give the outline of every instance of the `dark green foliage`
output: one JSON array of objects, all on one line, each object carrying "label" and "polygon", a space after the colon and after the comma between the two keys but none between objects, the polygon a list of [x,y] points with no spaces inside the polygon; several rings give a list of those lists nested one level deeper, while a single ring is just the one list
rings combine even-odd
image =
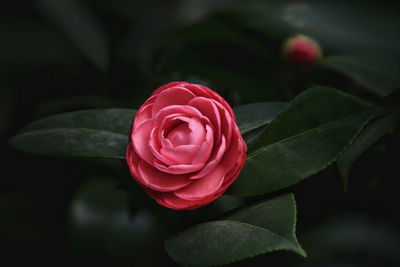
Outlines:
[{"label": "dark green foliage", "polygon": [[372,121],[364,128],[354,141],[340,157],[337,161],[338,167],[344,181],[344,185],[346,190],[351,167],[354,161],[369,147],[381,137],[395,128],[400,119],[400,115],[398,111],[394,111],[396,112],[391,112]]},{"label": "dark green foliage", "polygon": [[341,154],[367,122],[382,112],[381,110],[350,96],[329,88],[311,88],[295,98],[289,106],[285,109],[250,143],[248,159],[239,177],[230,189],[229,193],[245,196],[258,195],[273,192],[298,182],[324,169],[335,161],[337,157]]},{"label": "dark green foliage", "polygon": [[[399,137],[400,39],[399,3],[368,1],[280,1],[188,0],[182,1],[36,0],[32,1],[11,1],[0,10],[0,135],[4,138],[1,148],[4,168],[0,185],[0,244],[12,262],[28,259],[30,263],[57,265],[61,262],[71,266],[90,265],[125,266],[205,266],[231,263],[235,266],[397,266],[399,262],[399,213],[397,195]],[[209,205],[192,211],[175,211],[163,208],[145,194],[130,175],[124,159],[129,132],[136,109],[159,85],[178,80],[204,84],[219,93],[233,107],[239,128],[248,146],[247,161],[239,176],[225,194]],[[314,38],[322,49],[322,60],[311,66],[297,66],[284,57],[282,46],[287,39],[299,33]],[[298,226],[294,194],[299,208]],[[47,156],[36,157],[19,152]],[[80,158],[72,161],[61,157]]]},{"label": "dark green foliage", "polygon": [[125,153],[128,142],[128,135],[130,126],[136,111],[127,109],[107,109],[105,110],[91,110],[74,112],[56,115],[33,122],[24,128],[14,137],[10,140],[10,144],[19,150],[34,154],[75,157],[96,157],[125,158]]},{"label": "dark green foliage", "polygon": [[293,251],[303,256],[307,256],[298,243],[295,235],[296,213],[296,207],[293,195],[289,194],[269,200],[253,206],[239,210],[221,220],[204,223],[188,229],[177,235],[167,239],[165,243],[166,248],[170,256],[179,263],[186,266],[205,266],[225,264],[271,251],[282,250],[288,250]]}]

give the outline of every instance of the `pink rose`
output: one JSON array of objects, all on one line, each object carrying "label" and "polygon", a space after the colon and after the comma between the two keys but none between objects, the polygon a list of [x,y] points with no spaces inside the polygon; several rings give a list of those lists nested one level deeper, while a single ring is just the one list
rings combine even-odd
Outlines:
[{"label": "pink rose", "polygon": [[165,207],[178,210],[189,210],[203,206],[213,201],[221,195],[236,179],[246,160],[246,145],[238,129],[233,111],[227,102],[219,95],[205,86],[183,82],[171,82],[157,89],[145,102],[136,113],[131,130],[128,147],[126,153],[126,159],[132,176],[152,198]]},{"label": "pink rose", "polygon": [[304,65],[308,66],[313,64],[317,62],[321,57],[321,49],[318,44],[315,40],[309,37],[302,35],[298,35],[287,40],[284,46],[284,55],[291,61],[300,65]]}]

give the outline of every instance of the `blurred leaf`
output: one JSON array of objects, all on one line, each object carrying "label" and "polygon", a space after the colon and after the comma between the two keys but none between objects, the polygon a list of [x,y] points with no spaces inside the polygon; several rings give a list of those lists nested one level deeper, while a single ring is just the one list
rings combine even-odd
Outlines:
[{"label": "blurred leaf", "polygon": [[85,5],[83,1],[73,0],[60,0],[56,1],[48,0],[36,0],[36,5],[39,11],[65,33],[70,40],[81,52],[84,56],[96,66],[103,71],[107,70],[109,63],[109,45],[107,36],[99,21],[89,8]]},{"label": "blurred leaf", "polygon": [[339,91],[324,87],[316,87],[305,91],[294,99],[289,106],[278,115],[249,146],[249,153],[245,165],[238,178],[229,189],[229,193],[245,196],[259,195],[272,192],[292,185],[318,172],[332,164],[368,121],[382,112],[382,110]]},{"label": "blurred leaf", "polygon": [[128,141],[128,134],[136,110],[126,109],[98,109],[96,110],[78,111],[56,115],[39,120],[33,122],[24,128],[14,137],[10,140],[10,144],[19,150],[34,154],[59,156],[74,157],[100,157],[125,158],[125,152]]},{"label": "blurred leaf", "polygon": [[239,92],[245,101],[252,101],[252,102],[265,100],[274,101],[278,101],[282,99],[278,80],[274,78],[278,76],[275,62],[267,61],[252,52],[230,44],[229,46],[223,43],[198,43],[179,48],[171,57],[168,63],[171,72],[176,72],[185,75],[193,75],[214,84],[217,88]]},{"label": "blurred leaf", "polygon": [[[173,14],[174,9],[169,2],[157,0],[137,1],[122,0],[124,2],[117,5],[109,1],[102,4],[105,12],[112,10],[122,16],[130,22],[129,29],[122,37],[116,48],[117,55],[120,61],[129,65],[133,64],[145,73],[151,73],[154,71],[153,58],[159,48],[165,41],[169,32],[173,26],[173,22],[175,18]],[[119,11],[115,9],[120,9]]]},{"label": "blurred leaf", "polygon": [[297,33],[301,33],[312,36],[320,42],[324,51],[339,52],[362,52],[391,51],[399,49],[399,38],[398,29],[399,23],[398,16],[399,8],[394,5],[383,5],[380,3],[372,3],[364,4],[358,3],[351,5],[344,1],[314,1],[310,3],[299,1],[295,1],[280,6],[281,10],[281,16]]},{"label": "blurred leaf", "polygon": [[2,38],[0,45],[0,69],[5,78],[9,77],[11,71],[30,71],[34,69],[56,65],[63,65],[72,66],[76,69],[76,65],[80,63],[80,58],[66,43],[64,39],[58,33],[53,31],[38,21],[22,17],[14,17],[0,16],[0,34]]},{"label": "blurred leaf", "polygon": [[354,265],[343,264],[343,262],[352,262],[357,263],[356,266],[399,266],[400,262],[400,233],[397,225],[391,225],[390,220],[384,220],[371,216],[354,213],[350,214],[337,215],[326,220],[321,224],[316,225],[304,234],[301,239],[303,246],[310,253],[307,262],[311,266],[354,266]]},{"label": "blurred leaf", "polygon": [[274,2],[275,1],[253,1],[251,2],[242,2],[242,4],[233,9],[229,12],[231,19],[243,28],[250,32],[257,32],[262,34],[268,40],[268,44],[280,45],[283,39],[295,32],[289,23],[283,19],[281,15],[282,3],[278,1]]},{"label": "blurred leaf", "polygon": [[168,254],[177,262],[185,266],[200,266],[221,265],[273,251],[280,250],[289,250],[297,253],[305,257],[306,254],[298,243],[295,235],[296,215],[296,208],[293,194],[287,194],[261,203],[250,207],[239,210],[222,220],[203,223],[188,229],[166,240],[165,245]]},{"label": "blurred leaf", "polygon": [[397,123],[399,122],[400,116],[400,112],[391,112],[370,122],[361,132],[355,139],[342,155],[338,158],[337,163],[340,172],[344,181],[344,186],[346,190],[347,187],[350,170],[354,161],[369,147],[380,138],[387,133],[396,127]]},{"label": "blurred leaf", "polygon": [[396,90],[400,88],[400,56],[392,55],[372,54],[374,55],[344,55],[327,57],[323,61],[323,65],[334,70],[341,72],[360,84],[373,93],[381,97],[385,97]]},{"label": "blurred leaf", "polygon": [[0,134],[0,138],[1,138],[5,137],[8,133],[10,123],[11,119],[12,110],[15,109],[16,99],[16,90],[13,89],[7,86],[4,86],[0,84]]},{"label": "blurred leaf", "polygon": [[250,34],[235,18],[235,15],[228,12],[221,12],[209,17],[205,21],[179,28],[174,32],[173,42],[169,42],[165,50],[171,51],[165,57],[165,67],[167,72],[181,74],[183,80],[188,76],[194,76],[207,81],[220,90],[239,92],[245,102],[252,101],[278,101],[282,99],[282,94],[278,77],[279,68],[277,68],[279,61],[275,50],[268,44],[259,40],[259,36]]},{"label": "blurred leaf", "polygon": [[73,97],[66,97],[57,99],[53,99],[49,101],[45,102],[37,107],[34,112],[34,117],[42,117],[47,116],[58,113],[74,111],[75,110],[91,109],[120,108],[128,107],[127,103],[126,103],[119,99],[106,97],[94,96],[77,96]]},{"label": "blurred leaf", "polygon": [[243,134],[247,133],[255,129],[265,125],[272,121],[277,114],[282,111],[286,104],[282,102],[267,102],[265,103],[255,103],[244,105],[234,107],[235,114],[237,123],[239,127],[240,132]]},{"label": "blurred leaf", "polygon": [[128,193],[115,189],[116,183],[112,180],[101,178],[96,178],[84,182],[79,188],[75,194],[70,205],[69,228],[70,237],[73,245],[79,250],[87,252],[94,252],[98,255],[107,256],[118,262],[138,262],[146,253],[152,245],[153,239],[157,237],[157,224],[156,219],[153,214],[146,210],[141,209],[133,214],[130,213]]},{"label": "blurred leaf", "polygon": [[2,192],[0,196],[0,240],[18,240],[18,244],[30,243],[37,240],[40,235],[38,227],[34,219],[38,215],[33,212],[32,198],[31,200],[24,193],[6,193]]},{"label": "blurred leaf", "polygon": [[194,24],[183,27],[176,30],[176,34],[178,38],[183,40],[186,44],[194,44],[198,43],[209,44],[223,43],[227,45],[235,46],[239,47],[245,51],[256,55],[260,58],[267,60],[274,58],[274,51],[257,40],[246,32],[230,22],[229,14],[222,13],[215,15],[204,22]]},{"label": "blurred leaf", "polygon": [[176,15],[181,23],[187,24],[200,21],[205,19],[212,14],[219,11],[228,9],[233,6],[241,0],[219,0],[221,1],[205,0],[200,1],[194,0],[187,0],[185,1],[180,1],[178,7],[178,11]]}]

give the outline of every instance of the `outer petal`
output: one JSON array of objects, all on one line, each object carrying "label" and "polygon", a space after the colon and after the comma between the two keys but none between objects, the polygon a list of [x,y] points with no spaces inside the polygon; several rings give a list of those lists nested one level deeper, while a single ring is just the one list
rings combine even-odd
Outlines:
[{"label": "outer petal", "polygon": [[152,96],[160,94],[161,92],[171,87],[180,86],[184,87],[185,85],[189,84],[189,83],[181,81],[176,81],[178,82],[171,82],[159,87],[159,88],[155,90],[152,94]]},{"label": "outer petal", "polygon": [[220,103],[216,103],[217,106],[221,115],[221,133],[225,136],[226,140],[227,147],[229,147],[231,140],[232,132],[232,128],[235,123],[229,113]]},{"label": "outer petal", "polygon": [[220,187],[220,192],[224,192],[227,188],[229,186],[234,182],[239,174],[245,163],[246,157],[246,153],[247,148],[245,143],[240,134],[237,128],[233,131],[236,135],[233,139],[232,143],[229,149],[226,153],[221,163],[227,171],[227,173],[224,180],[224,184]]},{"label": "outer petal", "polygon": [[177,197],[188,200],[197,200],[205,198],[217,192],[221,186],[224,180],[225,173],[227,172],[223,166],[218,166],[208,174],[200,179],[194,181],[189,185],[181,189],[173,192]]},{"label": "outer petal", "polygon": [[154,157],[149,148],[149,138],[151,130],[151,124],[152,124],[151,120],[147,120],[139,125],[139,126],[135,128],[131,135],[131,141],[133,145],[134,149],[138,155],[148,163],[150,164],[154,161],[153,160]]},{"label": "outer petal", "polygon": [[207,198],[199,200],[194,200],[192,201],[181,199],[177,197],[171,192],[161,192],[155,191],[147,188],[143,188],[150,197],[151,197],[161,205],[171,209],[178,210],[190,210],[198,208],[207,204],[211,202],[216,199],[219,195],[217,196],[211,196]]},{"label": "outer petal", "polygon": [[198,84],[188,84],[183,86],[189,89],[193,92],[198,96],[203,96],[207,98],[213,99],[222,104],[230,114],[232,118],[236,121],[234,113],[231,107],[230,106],[219,94],[205,86]]},{"label": "outer petal", "polygon": [[141,184],[150,188],[157,191],[164,192],[168,192],[180,189],[190,184],[191,180],[184,176],[173,175],[161,172],[149,165],[145,161],[139,160],[138,168],[139,176],[135,178],[141,182]]},{"label": "outer petal", "polygon": [[204,203],[197,201],[190,201],[181,199],[175,196],[173,193],[169,192],[165,193],[154,192],[148,193],[150,192],[147,193],[160,204],[171,209],[178,210],[188,210],[197,208],[204,205],[202,204]]},{"label": "outer petal", "polygon": [[138,171],[138,164],[140,159],[139,157],[134,150],[132,144],[128,144],[127,150],[126,153],[126,157],[127,163],[129,167],[130,172],[133,177],[137,177],[139,176]]},{"label": "outer petal", "polygon": [[152,119],[152,112],[151,114],[152,106],[152,102],[154,101],[155,97],[155,96],[151,97],[139,108],[139,109],[136,113],[134,120],[133,127],[134,128],[135,128],[142,123],[142,122],[147,120]]},{"label": "outer petal", "polygon": [[154,162],[154,166],[161,171],[164,172],[172,174],[186,174],[194,172],[200,170],[204,165],[204,163],[194,164],[180,164],[168,166],[166,166],[160,162],[159,163],[156,159]]},{"label": "outer petal", "polygon": [[191,99],[195,97],[195,95],[190,91],[185,88],[177,86],[175,87],[171,87],[164,90],[157,95],[152,106],[152,115],[154,116],[158,111],[167,106],[174,105],[186,105]]}]

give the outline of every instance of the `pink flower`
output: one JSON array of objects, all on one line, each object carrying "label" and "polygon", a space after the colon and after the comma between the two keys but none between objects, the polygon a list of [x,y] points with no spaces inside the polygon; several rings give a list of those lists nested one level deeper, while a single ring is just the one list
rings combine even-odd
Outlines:
[{"label": "pink flower", "polygon": [[317,62],[321,57],[321,50],[317,42],[313,39],[309,37],[302,35],[298,35],[287,40],[284,46],[284,55],[292,62],[301,65],[309,66]]},{"label": "pink flower", "polygon": [[246,145],[238,129],[233,111],[227,102],[217,93],[202,85],[183,82],[171,82],[157,89],[145,102],[137,112],[131,130],[129,144],[126,153],[126,159],[132,176],[144,189],[148,195],[165,207],[178,210],[189,210],[203,206],[213,201],[221,195],[236,179],[246,160]]}]

